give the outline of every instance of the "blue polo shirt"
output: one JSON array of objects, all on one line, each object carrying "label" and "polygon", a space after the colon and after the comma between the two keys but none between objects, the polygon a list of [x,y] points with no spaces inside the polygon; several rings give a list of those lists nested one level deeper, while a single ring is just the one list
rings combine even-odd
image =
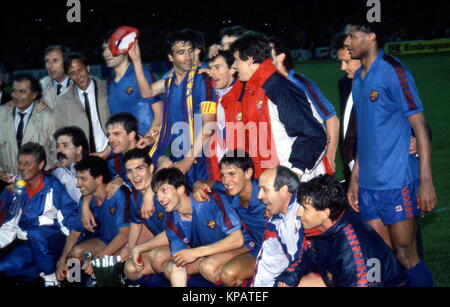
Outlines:
[{"label": "blue polo shirt", "polygon": [[[257,180],[252,180],[252,194],[248,208],[242,207],[240,204],[240,197],[236,196],[234,197],[228,196],[230,205],[236,212],[241,221],[245,244],[245,246],[257,254],[263,243],[264,231],[268,221],[265,215],[267,208],[263,202],[258,199],[259,188]],[[221,182],[216,182],[212,189],[226,193],[226,189]]]},{"label": "blue polo shirt", "polygon": [[[98,226],[95,229],[95,236],[101,239],[106,244],[108,244],[119,234],[120,228],[129,227],[130,219],[131,195],[129,189],[123,186],[109,199],[105,198],[104,202],[99,206],[96,205],[93,197],[90,204],[91,209]],[[81,207],[82,200],[80,200],[80,205]]]},{"label": "blue polo shirt", "polygon": [[141,215],[141,211],[143,203],[142,193],[133,189],[132,193],[133,197],[131,208],[131,222],[137,224],[144,224],[150,231],[153,235],[157,235],[163,231],[166,223],[166,213],[163,207],[160,205],[155,196],[153,201],[155,208],[153,215],[149,219],[144,219]]},{"label": "blue polo shirt", "polygon": [[180,215],[176,212],[168,213],[166,228],[166,233],[169,240],[172,254],[189,247],[196,247],[208,245],[214,243],[223,239],[235,231],[241,229],[241,223],[235,211],[230,206],[224,194],[220,193],[213,193],[209,201],[201,202],[197,202],[191,195],[192,213],[192,221],[181,220]]},{"label": "blue polo shirt", "polygon": [[297,74],[293,68],[288,74],[288,80],[292,82],[305,92],[315,108],[317,112],[323,121],[325,121],[332,117],[336,115],[335,109],[328,99],[324,95],[320,90],[315,83],[307,78],[302,74]]},{"label": "blue polo shirt", "polygon": [[413,79],[408,69],[397,59],[381,50],[364,79],[361,78],[362,67],[355,74],[352,93],[356,112],[358,130],[357,141],[357,154],[359,162],[359,185],[363,188],[371,190],[380,190],[401,189],[410,182],[419,178],[419,162],[417,156],[409,154],[410,139],[412,132],[408,117],[423,111],[423,106]]},{"label": "blue polo shirt", "polygon": [[[138,84],[135,75],[134,65],[130,64],[125,73],[119,82],[112,80],[108,83],[107,91],[108,93],[108,103],[110,114],[112,115],[123,112],[130,113],[135,116],[138,122],[138,134],[143,137],[148,131],[154,119],[154,113],[150,105],[162,100],[158,96],[150,98],[143,98],[140,93]],[[144,74],[150,83],[157,81],[156,77],[144,68]]]}]

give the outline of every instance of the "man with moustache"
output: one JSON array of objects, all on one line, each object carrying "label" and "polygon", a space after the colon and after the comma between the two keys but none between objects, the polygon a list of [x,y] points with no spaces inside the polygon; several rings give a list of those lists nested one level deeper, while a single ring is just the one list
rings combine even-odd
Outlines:
[{"label": "man with moustache", "polygon": [[66,60],[66,56],[71,52],[68,48],[60,45],[51,45],[46,48],[44,52],[44,57],[45,65],[48,75],[40,80],[41,86],[43,91],[42,94],[42,100],[50,109],[54,109],[58,97],[72,87],[73,84],[63,68]]},{"label": "man with moustache", "polygon": [[56,153],[55,142],[53,138],[53,133],[55,132],[53,112],[49,109],[39,110],[35,107],[41,96],[41,88],[38,81],[30,75],[24,74],[13,76],[13,89],[12,93],[13,101],[13,106],[4,105],[0,106],[0,177],[6,178],[4,180],[11,183],[11,179],[17,174],[17,157],[21,144],[29,142],[35,142],[40,144],[45,148],[47,160],[46,166],[48,170],[53,167],[56,161]]},{"label": "man with moustache", "polygon": [[56,142],[57,152],[57,158],[59,167],[55,169],[51,174],[58,178],[74,201],[78,202],[81,197],[81,193],[76,186],[76,177],[75,164],[85,158],[89,156],[88,142],[81,128],[74,126],[59,128],[54,134],[54,138]]},{"label": "man with moustache", "polygon": [[89,143],[89,152],[92,153],[102,152],[107,147],[108,143],[106,135],[106,122],[109,116],[107,100],[106,82],[94,77],[89,74],[89,67],[83,54],[76,52],[67,55],[65,70],[75,85],[62,94],[58,98],[58,103],[54,109],[56,129],[68,126],[77,126],[81,128],[88,139]]}]

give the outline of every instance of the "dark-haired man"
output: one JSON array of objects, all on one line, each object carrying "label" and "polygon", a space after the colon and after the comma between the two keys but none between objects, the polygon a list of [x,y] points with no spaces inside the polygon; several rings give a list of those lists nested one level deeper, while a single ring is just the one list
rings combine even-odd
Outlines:
[{"label": "dark-haired man", "polygon": [[89,155],[89,149],[88,142],[82,129],[73,125],[69,127],[64,127],[57,130],[54,135],[54,138],[56,142],[57,152],[57,158],[59,167],[55,169],[52,173],[65,187],[72,199],[78,203],[81,197],[81,193],[76,186],[77,181],[76,177],[75,164],[85,158]]},{"label": "dark-haired man", "polygon": [[109,116],[107,97],[106,82],[94,77],[89,74],[89,67],[84,56],[80,53],[76,52],[67,55],[65,70],[75,85],[73,86],[58,97],[58,103],[54,106],[55,122],[55,128],[57,129],[68,126],[77,126],[81,128],[88,139],[89,143],[89,152],[92,153],[102,152],[108,145],[108,141],[106,135],[106,122]]},{"label": "dark-haired man", "polygon": [[0,177],[6,174],[10,174],[9,179],[17,174],[17,159],[20,146],[28,142],[35,142],[42,145],[45,149],[47,158],[46,165],[47,169],[52,168],[56,160],[56,154],[55,142],[53,138],[53,133],[55,132],[53,111],[47,109],[43,110],[39,110],[35,107],[37,102],[41,97],[42,92],[39,82],[32,76],[25,74],[21,74],[13,77],[13,92],[12,90],[13,103],[12,108],[7,105],[0,106]]},{"label": "dark-haired man", "polygon": [[[128,242],[129,228],[129,213],[131,205],[131,196],[130,191],[125,185],[118,189],[110,199],[106,198],[106,186],[111,179],[106,161],[101,158],[93,156],[90,156],[74,165],[77,172],[77,186],[80,190],[83,196],[92,195],[90,207],[96,220],[98,221],[99,226],[95,229],[94,238],[82,241],[72,248],[69,255],[82,261],[84,251],[89,251],[93,256],[98,257],[109,255],[119,255],[121,248]],[[92,268],[88,263],[84,263],[83,268],[87,274],[93,274]],[[59,273],[65,269],[60,268]],[[60,273],[58,277],[63,277]]]},{"label": "dark-haired man", "polygon": [[43,276],[47,286],[54,286],[58,284],[55,273],[58,258],[66,259],[71,246],[75,243],[83,229],[79,219],[79,213],[77,204],[68,194],[62,184],[53,175],[45,175],[46,154],[44,149],[41,145],[34,143],[26,143],[21,148],[18,155],[18,170],[21,177],[26,183],[26,193],[21,207],[15,214],[11,212],[6,223],[0,229],[0,248],[7,246],[16,238],[23,240],[19,245],[0,262],[0,273],[24,281],[36,281],[39,276]]},{"label": "dark-haired man", "polygon": [[[416,239],[418,218],[422,211],[431,212],[436,205],[436,194],[433,183],[431,169],[431,149],[424,116],[422,103],[410,72],[399,60],[383,52],[384,41],[382,24],[357,21],[347,27],[347,37],[345,43],[353,59],[360,59],[362,67],[355,73],[352,93],[355,106],[358,130],[357,139],[357,156],[348,191],[348,199],[351,207],[361,214],[362,219],[368,222],[386,241],[391,243],[398,259],[405,269],[411,286],[433,286],[432,277],[424,261],[419,258]],[[409,151],[412,132],[416,135],[419,160],[416,155],[411,155]]]},{"label": "dark-haired man", "polygon": [[71,81],[64,68],[65,61],[67,56],[70,51],[68,48],[60,45],[51,45],[46,48],[44,52],[44,57],[45,65],[48,75],[40,80],[40,82],[42,89],[42,101],[51,109],[53,109],[57,103],[57,98],[63,93],[72,87],[73,83]]},{"label": "dark-haired man", "polygon": [[[299,254],[299,259],[292,264],[289,268],[276,279],[277,286],[297,286],[302,278],[310,273],[318,273],[328,287],[390,287],[405,286],[407,282],[401,267],[392,251],[375,231],[360,219],[358,215],[347,209],[345,193],[339,183],[332,177],[328,175],[322,175],[300,186],[299,195],[301,203],[297,213],[305,230],[305,241]],[[317,229],[308,235],[307,230]]]},{"label": "dark-haired man", "polygon": [[277,72],[272,62],[270,43],[266,36],[258,32],[248,31],[233,43],[231,50],[235,58],[235,64],[241,82],[239,86],[235,85],[229,95],[236,97],[242,101],[242,113],[236,115],[237,120],[241,121],[246,128],[240,133],[245,135],[245,150],[253,157],[255,164],[255,176],[259,177],[264,170],[279,165],[287,166],[296,172],[304,182],[326,171],[321,160],[325,152],[327,139],[325,130],[313,116],[310,105],[304,92]]},{"label": "dark-haired man", "polygon": [[245,27],[238,25],[235,26],[227,27],[222,29],[219,33],[220,40],[220,44],[213,44],[209,49],[208,53],[208,57],[211,58],[215,57],[219,51],[219,50],[223,50],[224,51],[229,50],[230,47],[233,42],[248,30]]}]

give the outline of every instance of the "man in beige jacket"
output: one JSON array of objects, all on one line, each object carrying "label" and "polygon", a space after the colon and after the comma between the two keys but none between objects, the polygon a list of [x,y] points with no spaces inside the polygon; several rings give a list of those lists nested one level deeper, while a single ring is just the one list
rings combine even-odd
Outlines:
[{"label": "man in beige jacket", "polygon": [[0,107],[0,178],[5,178],[7,174],[12,175],[17,175],[17,159],[19,146],[28,142],[34,142],[42,145],[45,149],[47,157],[47,168],[51,168],[55,165],[56,159],[56,148],[53,134],[55,131],[53,112],[49,109],[39,110],[35,107],[36,103],[41,97],[41,89],[38,80],[29,75],[24,74],[13,77],[13,88],[12,92],[13,106],[4,105]]}]

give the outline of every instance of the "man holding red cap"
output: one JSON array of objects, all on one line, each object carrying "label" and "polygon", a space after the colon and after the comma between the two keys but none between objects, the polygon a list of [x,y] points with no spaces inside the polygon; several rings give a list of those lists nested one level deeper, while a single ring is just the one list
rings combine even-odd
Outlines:
[{"label": "man holding red cap", "polygon": [[162,117],[162,103],[158,97],[150,98],[150,83],[157,81],[156,77],[143,67],[138,43],[139,31],[134,28],[123,26],[117,29],[103,44],[103,55],[105,59],[107,67],[112,68],[114,72],[114,76],[108,84],[108,103],[111,115],[118,113],[126,112],[130,113],[136,117],[138,121],[138,133],[141,139],[137,146],[143,147],[154,143],[160,129]]}]

